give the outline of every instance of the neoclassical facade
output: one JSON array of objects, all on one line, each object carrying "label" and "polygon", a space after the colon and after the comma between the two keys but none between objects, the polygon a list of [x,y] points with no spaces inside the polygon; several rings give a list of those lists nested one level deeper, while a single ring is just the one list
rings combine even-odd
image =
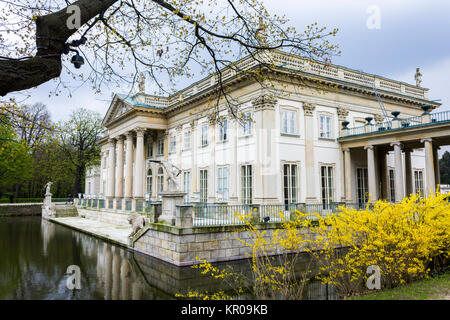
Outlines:
[{"label": "neoclassical facade", "polygon": [[[309,62],[297,57],[274,51],[270,56],[276,67],[267,72],[271,82],[271,89],[262,89],[260,85],[244,75],[224,71],[225,82],[232,90],[230,95],[239,102],[244,121],[230,116],[225,103],[219,109],[220,121],[211,116],[216,84],[214,74],[168,97],[159,97],[146,94],[142,82],[139,92],[133,95],[115,94],[103,121],[105,133],[99,142],[101,146],[101,160],[99,193],[93,195],[114,201],[108,202],[112,209],[124,208],[123,200],[159,200],[158,193],[168,188],[164,170],[154,160],[165,160],[178,167],[181,171],[177,178],[187,202],[242,204],[322,203],[340,202],[365,203],[370,195],[374,199],[382,198],[392,201],[397,201],[412,192],[426,193],[430,174],[435,175],[433,184],[438,182],[436,159],[437,144],[403,143],[400,132],[393,129],[403,121],[424,115],[423,105],[429,105],[434,109],[440,105],[428,100],[428,89],[341,67]],[[386,133],[394,135],[389,143],[370,143],[376,133],[374,128],[387,128]],[[430,152],[434,155],[432,169],[426,167]],[[256,67],[256,63],[241,61],[250,68]],[[382,100],[386,113],[382,111],[377,95]],[[400,112],[397,117],[390,116],[393,111]]]}]

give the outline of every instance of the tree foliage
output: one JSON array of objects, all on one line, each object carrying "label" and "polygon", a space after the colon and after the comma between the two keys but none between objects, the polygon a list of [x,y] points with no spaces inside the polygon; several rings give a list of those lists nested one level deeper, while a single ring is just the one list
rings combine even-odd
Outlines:
[{"label": "tree foliage", "polygon": [[[0,23],[4,26],[0,31],[0,95],[33,87],[60,76],[64,66],[72,81],[89,82],[95,90],[100,91],[104,86],[129,84],[132,88],[141,72],[151,79],[158,94],[172,94],[180,79],[190,78],[200,74],[217,73],[216,82],[217,88],[216,105],[224,98],[233,115],[237,115],[237,105],[232,103],[223,80],[223,70],[227,68],[237,72],[243,71],[245,67],[234,62],[248,55],[261,63],[266,52],[281,50],[309,59],[331,62],[331,58],[340,52],[330,39],[337,34],[337,29],[329,31],[316,23],[309,25],[301,32],[290,26],[287,17],[269,13],[261,0],[82,0],[75,1],[57,0],[19,0],[15,1],[1,0]],[[67,62],[70,57],[63,55],[65,44],[84,38],[88,41],[77,47],[86,60],[87,68],[78,74]],[[72,29],[67,22],[75,19],[68,6],[80,8],[80,29]],[[268,87],[261,69],[246,70],[248,76],[259,82],[264,87]],[[73,86],[73,83],[65,83],[61,80],[59,88]],[[270,68],[272,63],[264,63],[266,68]]]}]

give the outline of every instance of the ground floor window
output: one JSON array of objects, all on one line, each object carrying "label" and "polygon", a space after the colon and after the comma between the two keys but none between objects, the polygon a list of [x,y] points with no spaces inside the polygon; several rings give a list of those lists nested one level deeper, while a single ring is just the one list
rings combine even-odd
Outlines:
[{"label": "ground floor window", "polygon": [[334,197],[334,180],[333,176],[334,172],[334,168],[331,166],[321,166],[321,192],[323,208],[325,209],[329,209],[329,206],[332,201],[333,203]]},{"label": "ground floor window", "polygon": [[414,171],[415,190],[416,195],[417,194],[419,194],[422,196],[424,195],[424,191],[423,176],[423,171],[415,170],[417,171]]},{"label": "ground floor window", "polygon": [[218,168],[218,188],[219,200],[223,201],[227,201],[228,199],[228,183],[229,171],[228,167],[224,167],[222,168]]},{"label": "ground floor window", "polygon": [[390,202],[394,203],[396,201],[395,196],[395,171],[394,169],[390,169],[389,172],[389,192],[390,198],[389,196]]},{"label": "ground floor window", "polygon": [[150,169],[149,168],[147,172],[146,183],[146,191],[150,196],[151,198],[152,192],[152,187],[153,179],[152,170]]},{"label": "ground floor window", "polygon": [[163,168],[160,167],[158,170],[157,184],[158,186],[158,192],[162,192],[164,187],[164,173]]},{"label": "ground floor window", "polygon": [[200,202],[203,203],[207,203],[208,199],[208,171],[205,169],[201,170],[200,171]]},{"label": "ground floor window", "polygon": [[184,191],[186,194],[185,198],[185,202],[188,203],[190,202],[190,191],[191,179],[190,172],[184,172]]},{"label": "ground floor window", "polygon": [[296,164],[283,164],[283,185],[284,201],[286,205],[292,203],[297,203],[298,187],[298,168]]},{"label": "ground floor window", "polygon": [[245,204],[251,204],[252,202],[252,166],[250,165],[245,165],[241,167],[241,193],[242,203]]},{"label": "ground floor window", "polygon": [[358,203],[361,205],[365,205],[368,201],[368,169],[366,168],[357,168],[357,189]]}]

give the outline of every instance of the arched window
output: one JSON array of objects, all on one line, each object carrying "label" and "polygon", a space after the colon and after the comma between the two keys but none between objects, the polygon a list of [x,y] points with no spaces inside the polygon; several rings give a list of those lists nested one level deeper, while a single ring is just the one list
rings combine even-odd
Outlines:
[{"label": "arched window", "polygon": [[163,191],[164,181],[164,172],[162,167],[161,166],[158,170],[158,181],[157,179],[158,185],[158,192],[162,192]]},{"label": "arched window", "polygon": [[152,170],[150,169],[149,168],[147,172],[146,183],[146,191],[150,196],[151,198],[152,192],[152,185],[153,181]]}]

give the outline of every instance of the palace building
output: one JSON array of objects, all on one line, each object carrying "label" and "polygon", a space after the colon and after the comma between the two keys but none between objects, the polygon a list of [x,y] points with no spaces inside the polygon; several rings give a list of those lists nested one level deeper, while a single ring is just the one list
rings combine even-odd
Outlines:
[{"label": "palace building", "polygon": [[[86,181],[86,195],[106,199],[108,209],[125,210],[128,202],[136,209],[136,202],[145,200],[158,201],[160,192],[167,190],[166,172],[160,164],[150,160],[164,160],[179,168],[181,172],[177,177],[180,188],[186,193],[185,201],[189,203],[272,204],[304,203],[326,205],[334,202],[365,203],[369,200],[384,199],[395,202],[412,193],[426,194],[434,190],[439,181],[437,149],[446,143],[445,125],[450,116],[445,113],[428,113],[441,105],[428,99],[428,89],[420,87],[420,80],[414,85],[338,66],[313,62],[281,52],[266,54],[273,67],[266,71],[271,82],[270,88],[265,88],[242,72],[224,69],[223,76],[233,98],[239,102],[245,120],[239,121],[230,116],[225,103],[219,109],[220,121],[210,115],[217,85],[214,74],[168,97],[145,94],[145,82],[140,83],[139,92],[133,95],[115,93],[103,121],[104,135],[99,141],[101,148],[101,167],[90,172]],[[244,69],[260,68],[259,62],[246,58],[237,63]]]}]

